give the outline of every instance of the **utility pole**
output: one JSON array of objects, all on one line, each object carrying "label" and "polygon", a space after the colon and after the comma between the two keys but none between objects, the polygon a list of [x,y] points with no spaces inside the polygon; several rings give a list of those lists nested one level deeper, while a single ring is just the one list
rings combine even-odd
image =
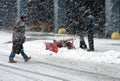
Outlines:
[{"label": "utility pole", "polygon": [[27,0],[17,0],[17,19],[19,19],[21,15],[27,15]]},{"label": "utility pole", "polygon": [[106,0],[106,5],[105,3],[106,7],[106,29],[105,33],[108,35],[110,35],[114,32],[120,32],[120,14],[119,16],[120,12],[120,5],[119,7],[120,1],[118,0]]},{"label": "utility pole", "polygon": [[66,28],[67,24],[66,19],[67,21],[66,14],[66,0],[54,0],[54,32],[57,32],[60,27],[62,27]]},{"label": "utility pole", "polygon": [[21,18],[20,17],[20,1],[22,0],[17,0],[17,19]]}]

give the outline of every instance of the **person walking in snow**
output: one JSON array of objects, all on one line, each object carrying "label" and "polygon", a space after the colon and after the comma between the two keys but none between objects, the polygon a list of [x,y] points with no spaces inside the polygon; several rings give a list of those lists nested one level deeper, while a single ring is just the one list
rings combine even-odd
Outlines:
[{"label": "person walking in snow", "polygon": [[23,44],[25,41],[25,31],[26,23],[25,25],[26,20],[26,16],[21,16],[19,21],[17,23],[13,28],[13,32],[12,41],[13,46],[12,44],[12,50],[10,55],[9,56],[9,63],[14,63],[18,62],[14,60],[15,55],[17,54],[21,54],[25,62],[26,62],[32,58],[30,57],[29,57],[25,54],[23,46]]},{"label": "person walking in snow", "polygon": [[87,11],[85,15],[86,15],[85,27],[85,31],[86,30],[88,34],[88,38],[89,48],[87,51],[94,51],[94,41],[93,37],[95,29],[94,26],[95,28],[94,23],[94,18],[91,12],[89,11]]},{"label": "person walking in snow", "polygon": [[85,32],[84,29],[84,19],[82,17],[78,22],[77,20],[76,27],[76,32],[79,37],[80,41],[79,47],[82,49],[87,49],[87,46],[84,39]]},{"label": "person walking in snow", "polygon": [[67,28],[68,34],[71,34],[75,35],[76,33],[76,29],[75,22],[71,19],[69,22],[69,24]]}]

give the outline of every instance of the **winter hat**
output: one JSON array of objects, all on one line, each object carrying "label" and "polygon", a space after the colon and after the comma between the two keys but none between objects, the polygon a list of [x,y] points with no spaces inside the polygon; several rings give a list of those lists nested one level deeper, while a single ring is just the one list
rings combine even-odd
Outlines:
[{"label": "winter hat", "polygon": [[26,18],[27,17],[23,15],[19,18],[22,19]]},{"label": "winter hat", "polygon": [[84,11],[83,16],[87,16],[92,14],[92,11],[91,13],[90,9],[86,10],[85,9],[85,13]]}]

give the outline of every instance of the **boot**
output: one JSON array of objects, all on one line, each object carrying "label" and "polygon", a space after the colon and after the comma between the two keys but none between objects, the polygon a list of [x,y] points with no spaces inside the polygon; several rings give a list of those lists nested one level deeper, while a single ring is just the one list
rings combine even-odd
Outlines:
[{"label": "boot", "polygon": [[30,57],[28,57],[23,59],[25,60],[23,61],[27,62],[32,58]]},{"label": "boot", "polygon": [[9,63],[15,63],[18,62],[13,59],[9,59]]},{"label": "boot", "polygon": [[89,49],[86,51],[94,51],[94,49]]},{"label": "boot", "polygon": [[87,46],[85,45],[80,45],[80,48],[83,49],[87,49]]},{"label": "boot", "polygon": [[80,41],[80,48],[83,49],[87,49],[87,46],[84,41]]}]

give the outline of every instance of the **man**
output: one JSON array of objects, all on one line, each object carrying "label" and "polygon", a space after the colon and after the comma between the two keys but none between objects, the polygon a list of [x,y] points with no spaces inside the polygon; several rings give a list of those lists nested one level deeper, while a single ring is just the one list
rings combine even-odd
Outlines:
[{"label": "man", "polygon": [[25,25],[26,19],[26,17],[25,16],[21,16],[19,21],[17,23],[13,28],[13,35],[12,40],[13,46],[12,47],[12,51],[9,57],[9,63],[14,63],[18,62],[14,60],[14,58],[16,54],[20,54],[20,52],[22,56],[25,62],[26,62],[32,58],[30,57],[28,57],[24,52],[23,48],[23,44],[25,41],[25,31],[26,23]]},{"label": "man", "polygon": [[76,30],[77,35],[81,36],[79,37],[80,41],[79,47],[82,49],[87,49],[87,46],[84,39],[85,32],[84,29],[84,23],[83,25],[84,22],[82,16],[78,23],[77,25],[76,23],[76,28],[77,32]]},{"label": "man", "polygon": [[[87,49],[87,46],[84,39],[84,32],[85,34],[84,28],[84,24],[82,23],[84,23],[82,19],[82,17],[79,21],[79,19],[74,20],[76,21],[71,21],[70,26],[73,26],[71,27],[75,29],[70,31],[73,32],[74,36],[76,33],[79,37],[80,36],[79,38],[80,40],[79,47],[82,49]],[[69,29],[70,29],[70,28],[69,27]]]},{"label": "man", "polygon": [[94,42],[93,38],[94,32],[95,31],[94,28],[94,17],[93,17],[91,12],[90,11],[86,13],[86,21],[85,26],[86,24],[85,29],[86,30],[88,34],[88,38],[89,48],[87,51],[94,51]]},{"label": "man", "polygon": [[76,29],[75,22],[72,20],[70,20],[69,25],[67,29],[69,33],[70,34],[71,34],[75,35],[76,33]]}]

